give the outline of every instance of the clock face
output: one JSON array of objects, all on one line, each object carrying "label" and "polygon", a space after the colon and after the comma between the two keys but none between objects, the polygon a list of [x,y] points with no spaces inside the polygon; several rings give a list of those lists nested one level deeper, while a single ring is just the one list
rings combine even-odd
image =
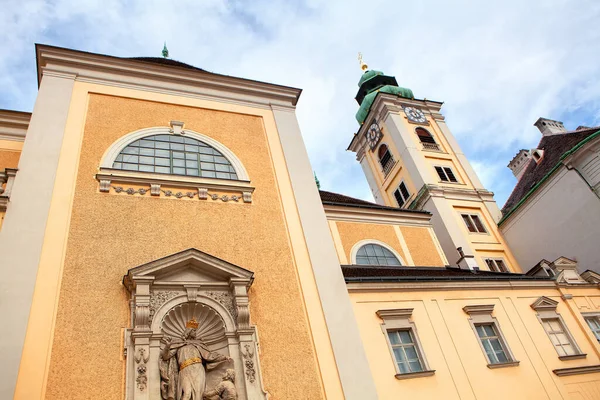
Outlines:
[{"label": "clock face", "polygon": [[410,107],[405,107],[404,110],[407,116],[409,121],[419,123],[426,123],[427,121],[425,115],[422,110],[416,108]]},{"label": "clock face", "polygon": [[369,128],[367,132],[367,140],[371,150],[373,150],[381,139],[382,135],[381,131],[377,123],[373,123]]}]

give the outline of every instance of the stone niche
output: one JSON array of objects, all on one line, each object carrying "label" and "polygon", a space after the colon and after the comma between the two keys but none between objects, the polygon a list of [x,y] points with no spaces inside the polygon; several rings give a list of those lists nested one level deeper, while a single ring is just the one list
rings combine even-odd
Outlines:
[{"label": "stone niche", "polygon": [[[220,367],[212,369],[204,361],[207,393],[223,381],[224,372],[233,369],[235,373],[235,389],[239,400],[267,399],[268,395],[263,389],[259,365],[256,327],[250,325],[248,292],[253,280],[252,272],[195,249],[191,249],[130,269],[122,281],[130,294],[130,302],[132,326],[125,331],[126,376],[126,400],[166,400],[171,396],[178,400],[177,388],[168,388],[170,379],[165,381],[165,363],[163,353],[168,336],[175,343],[182,343],[187,326],[196,326],[196,340],[208,353],[227,360],[220,363]],[[177,364],[174,364],[173,374],[179,374]],[[217,400],[221,398],[216,394],[212,399]]]}]

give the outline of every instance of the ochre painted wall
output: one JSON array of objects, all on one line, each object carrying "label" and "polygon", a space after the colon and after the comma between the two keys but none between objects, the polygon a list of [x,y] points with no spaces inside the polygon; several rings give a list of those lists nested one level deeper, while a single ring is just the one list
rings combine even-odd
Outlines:
[{"label": "ochre painted wall", "polygon": [[17,168],[21,150],[23,145],[22,142],[6,140],[0,140],[0,172],[6,168]]},{"label": "ochre painted wall", "polygon": [[[525,288],[517,290],[500,289],[488,290],[415,290],[389,289],[375,292],[350,290],[363,341],[380,399],[414,398],[427,399],[573,399],[596,400],[600,381],[600,373],[559,377],[551,371],[555,369],[600,364],[600,345],[583,320],[583,312],[600,312],[600,291],[588,285],[586,289],[569,288],[564,291],[574,295],[573,300],[562,300],[563,291],[555,288]],[[376,311],[414,307],[411,320],[415,325],[429,368],[436,371],[433,376],[397,380],[394,362],[381,328],[382,320],[377,317]],[[483,305],[494,304],[493,315],[496,319],[511,351],[519,365],[491,370],[463,307],[467,305]],[[530,305],[541,296],[547,296],[560,303],[557,309],[582,352],[588,355],[582,359],[561,361],[551,342]]]},{"label": "ochre painted wall", "polygon": [[380,241],[391,247],[406,261],[406,256],[402,248],[399,240],[392,225],[361,223],[344,222],[338,221],[337,224],[338,229],[345,253],[349,262],[353,263],[351,256],[351,252],[354,245],[362,240],[372,239]]},{"label": "ochre painted wall", "polygon": [[445,265],[441,258],[439,251],[432,238],[431,232],[429,228],[401,226],[400,229],[404,238],[411,255],[416,266],[436,266],[440,267]]},{"label": "ochre painted wall", "polygon": [[[255,272],[256,277],[250,293],[252,323],[257,325],[260,339],[260,360],[266,390],[276,399],[323,398],[318,368],[287,233],[262,119],[255,116],[101,95],[90,95],[86,119],[57,314],[46,395],[48,399],[89,398],[92,387],[94,399],[122,399],[124,384],[124,363],[122,359],[122,328],[129,326],[128,296],[120,280],[129,268],[193,247]],[[170,120],[184,121],[186,128],[208,135],[231,149],[244,164],[256,189],[252,204],[204,201],[192,202],[169,198],[156,198],[100,193],[94,176],[104,152],[115,140],[134,130],[155,126],[168,126]]]}]

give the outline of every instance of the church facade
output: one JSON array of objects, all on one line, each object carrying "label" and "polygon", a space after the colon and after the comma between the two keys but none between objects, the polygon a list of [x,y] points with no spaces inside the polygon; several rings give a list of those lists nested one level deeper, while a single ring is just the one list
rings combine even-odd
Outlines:
[{"label": "church facade", "polygon": [[0,312],[5,322],[0,392],[3,398],[28,399],[392,399],[402,397],[496,399],[595,399],[600,393],[600,277],[593,271],[580,272],[575,261],[562,257],[532,265],[520,265],[497,228],[500,213],[491,193],[483,187],[440,114],[441,103],[417,99],[390,76],[366,68],[359,83],[357,119],[361,127],[350,143],[374,193],[376,204],[317,189],[295,114],[300,89],[211,73],[167,58],[120,58],[43,45],[36,45],[39,93],[32,113],[0,110],[0,250],[2,271]]}]

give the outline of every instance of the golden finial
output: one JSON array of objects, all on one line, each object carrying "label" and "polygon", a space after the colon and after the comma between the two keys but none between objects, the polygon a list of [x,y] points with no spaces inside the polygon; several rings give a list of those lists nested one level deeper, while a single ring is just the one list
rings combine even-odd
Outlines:
[{"label": "golden finial", "polygon": [[363,61],[363,56],[361,52],[359,52],[358,55],[358,59],[362,70],[365,71],[368,69],[368,65]]}]

